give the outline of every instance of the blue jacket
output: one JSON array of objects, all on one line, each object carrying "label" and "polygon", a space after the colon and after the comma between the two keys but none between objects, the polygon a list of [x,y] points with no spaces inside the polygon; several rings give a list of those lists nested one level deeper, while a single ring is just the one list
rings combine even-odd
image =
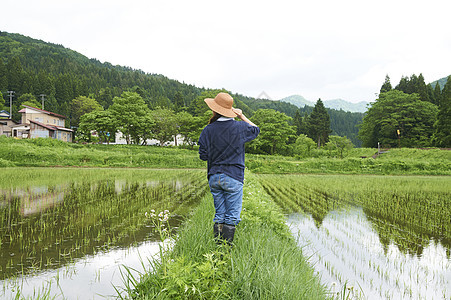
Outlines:
[{"label": "blue jacket", "polygon": [[254,139],[258,136],[260,129],[243,121],[236,121],[231,119],[226,121],[216,121],[206,126],[201,133],[199,140],[199,155],[200,159],[208,162],[208,177],[213,174],[222,173],[242,182],[244,181],[244,169],[245,151],[244,144]]}]

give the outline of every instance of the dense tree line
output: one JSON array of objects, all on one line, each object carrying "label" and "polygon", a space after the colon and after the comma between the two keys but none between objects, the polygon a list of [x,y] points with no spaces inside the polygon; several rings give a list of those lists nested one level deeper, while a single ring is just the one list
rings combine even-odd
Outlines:
[{"label": "dense tree line", "polygon": [[378,98],[367,111],[360,128],[359,135],[365,147],[375,147],[379,144],[389,147],[429,147],[433,146],[444,147],[451,147],[451,129],[451,114],[450,110],[451,100],[451,76],[449,76],[442,91],[438,83],[433,87],[425,84],[422,74],[418,76],[402,77],[398,85],[393,89],[391,85],[389,76],[387,75],[383,84]]},{"label": "dense tree line", "polygon": [[[13,104],[13,119],[20,120],[19,110],[24,103],[34,106],[41,107],[43,97],[45,109],[69,117],[67,126],[78,127],[82,116],[91,111],[104,111],[97,116],[99,120],[107,120],[111,113],[115,98],[122,98],[124,92],[135,93],[141,97],[149,111],[164,109],[174,112],[179,117],[190,115],[194,117],[204,118],[204,114],[208,109],[203,101],[205,96],[212,97],[219,91],[202,88],[172,80],[162,75],[146,73],[142,71],[120,66],[114,66],[109,63],[102,63],[95,59],[90,59],[76,52],[59,45],[44,42],[20,35],[0,32],[0,90],[6,103],[0,100],[0,109],[9,109],[9,100],[6,91],[14,91]],[[313,107],[298,108],[291,104],[279,101],[264,100],[231,93],[237,106],[243,110],[245,114],[251,117],[259,111],[273,110],[282,113],[288,117],[286,121],[289,126],[295,126],[296,134],[308,134],[313,137],[306,126],[308,118],[314,109]],[[358,147],[361,143],[357,138],[357,125],[362,121],[363,114],[326,109],[330,119],[331,135],[347,136]],[[287,144],[293,144],[297,138],[290,137]],[[286,146],[276,151],[288,151]],[[323,146],[327,141],[323,139],[319,144]],[[264,152],[272,152],[268,147]]]},{"label": "dense tree line", "polygon": [[[206,105],[194,106],[197,110],[195,116],[185,111],[177,112],[167,108],[158,107],[154,109],[149,108],[142,97],[138,93],[129,91],[124,93],[119,97],[115,97],[111,106],[105,110],[93,99],[82,96],[73,100],[70,105],[85,113],[81,115],[78,130],[78,141],[93,142],[92,132],[96,132],[101,141],[108,143],[114,141],[115,133],[120,132],[128,144],[146,144],[148,139],[155,139],[162,145],[173,140],[177,136],[181,136],[186,144],[194,146],[199,138],[201,131],[207,123],[212,114]],[[307,156],[313,147],[323,147],[331,153],[336,153],[342,158],[344,150],[354,146],[347,137],[330,136],[329,117],[321,101],[319,99],[312,112],[307,118],[309,136],[296,133],[296,128],[291,117],[273,109],[258,109],[250,119],[261,128],[260,136],[246,145],[248,152],[260,154],[275,154]],[[205,91],[199,96],[199,100],[215,96],[218,91]]]}]

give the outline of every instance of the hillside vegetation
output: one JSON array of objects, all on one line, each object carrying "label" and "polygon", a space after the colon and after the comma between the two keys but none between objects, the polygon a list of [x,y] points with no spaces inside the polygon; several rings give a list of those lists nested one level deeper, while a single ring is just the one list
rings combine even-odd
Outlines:
[{"label": "hillside vegetation", "polygon": [[[9,109],[9,100],[6,91],[14,91],[13,104],[13,119],[20,120],[19,110],[22,103],[31,99],[41,103],[41,95],[45,95],[45,109],[65,116],[69,117],[68,125],[78,126],[76,117],[77,113],[73,111],[72,101],[79,96],[89,97],[96,100],[105,110],[111,106],[115,97],[120,97],[124,91],[132,91],[139,94],[150,109],[161,108],[167,108],[176,112],[185,111],[195,116],[197,112],[197,98],[207,91],[218,91],[201,88],[171,79],[159,74],[148,73],[127,67],[114,65],[107,62],[103,63],[96,59],[88,57],[57,44],[53,44],[21,35],[4,32],[0,32],[0,89],[6,102],[0,101],[0,109]],[[256,111],[260,109],[273,109],[293,118],[299,107],[286,102],[257,99],[228,91],[234,97],[236,106],[240,108],[250,117]],[[331,127],[333,133],[349,137],[355,145],[361,144],[357,139],[357,126],[361,121],[364,114],[353,114],[349,117],[342,112],[335,110],[329,110],[332,122]]]},{"label": "hillside vegetation", "polygon": [[[0,137],[0,167],[59,167],[63,166],[78,167],[116,167],[139,168],[206,168],[206,163],[200,160],[196,148],[192,150],[174,147],[142,146],[132,145],[71,144],[55,140],[41,138],[26,140],[17,140],[10,138]],[[393,149],[375,158],[371,158],[378,150],[370,148],[354,148],[347,153],[345,158],[341,159],[337,157],[337,153],[323,150],[312,151],[309,156],[299,157],[293,157],[273,155],[264,155],[246,154],[246,168],[255,173],[273,173],[277,174],[300,173],[357,174],[390,174],[445,175],[451,175],[451,151],[436,149],[425,150],[421,149]]]}]

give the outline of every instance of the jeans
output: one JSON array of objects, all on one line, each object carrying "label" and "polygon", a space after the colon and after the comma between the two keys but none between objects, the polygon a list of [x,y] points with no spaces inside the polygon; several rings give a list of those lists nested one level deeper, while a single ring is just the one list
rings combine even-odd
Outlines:
[{"label": "jeans", "polygon": [[230,225],[237,225],[240,221],[240,215],[242,207],[243,187],[243,183],[224,174],[214,174],[210,176],[209,181],[210,190],[214,198],[215,214],[213,221],[216,223],[224,223]]}]

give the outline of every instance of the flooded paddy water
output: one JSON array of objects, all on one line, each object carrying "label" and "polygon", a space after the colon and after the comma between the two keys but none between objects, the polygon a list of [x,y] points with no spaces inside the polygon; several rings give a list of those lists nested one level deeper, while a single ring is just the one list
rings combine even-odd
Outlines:
[{"label": "flooded paddy water", "polygon": [[285,211],[288,216],[287,223],[300,246],[322,280],[330,289],[332,293],[350,299],[451,299],[451,177],[391,176],[324,176],[259,175],[264,188]]},{"label": "flooded paddy water", "polygon": [[17,294],[25,297],[48,296],[63,297],[67,299],[90,299],[116,295],[123,284],[121,265],[140,271],[148,264],[148,259],[159,251],[159,235],[156,231],[152,222],[146,216],[146,212],[169,210],[170,216],[169,223],[175,231],[184,218],[197,203],[206,191],[205,176],[204,171],[194,170],[143,170],[111,169],[12,169],[4,169],[0,179],[0,298],[14,298]]}]

